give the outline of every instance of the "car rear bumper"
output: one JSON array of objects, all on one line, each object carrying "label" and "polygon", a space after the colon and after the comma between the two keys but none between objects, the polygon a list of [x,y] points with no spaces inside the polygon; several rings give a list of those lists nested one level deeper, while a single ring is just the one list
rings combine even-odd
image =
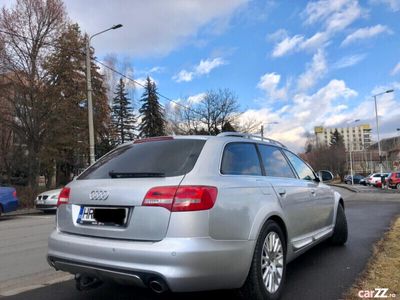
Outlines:
[{"label": "car rear bumper", "polygon": [[90,237],[64,233],[54,230],[49,239],[48,260],[50,265],[57,269],[75,274],[79,273],[91,275],[103,279],[126,280],[139,286],[147,287],[150,279],[160,279],[164,281],[172,292],[183,292],[222,289],[238,288],[243,285],[249,270],[255,241],[218,241],[207,237],[201,238],[166,238],[159,242],[128,241]]}]

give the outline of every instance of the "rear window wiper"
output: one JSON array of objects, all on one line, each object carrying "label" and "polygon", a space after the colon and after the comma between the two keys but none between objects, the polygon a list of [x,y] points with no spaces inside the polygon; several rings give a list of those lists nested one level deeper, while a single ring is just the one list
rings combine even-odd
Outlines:
[{"label": "rear window wiper", "polygon": [[136,178],[155,177],[165,177],[165,173],[155,172],[117,172],[111,171],[108,173],[111,178]]}]

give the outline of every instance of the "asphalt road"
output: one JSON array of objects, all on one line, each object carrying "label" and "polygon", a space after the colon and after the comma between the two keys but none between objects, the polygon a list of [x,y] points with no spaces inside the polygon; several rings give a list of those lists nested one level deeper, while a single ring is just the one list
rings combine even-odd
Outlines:
[{"label": "asphalt road", "polygon": [[0,298],[4,291],[17,291],[21,288],[36,286],[45,282],[54,282],[54,280],[61,277],[65,277],[65,274],[55,272],[46,262],[47,244],[47,239],[51,231],[54,227],[54,221],[55,215],[41,214],[32,214],[30,215],[5,215],[0,218]]},{"label": "asphalt road", "polygon": [[[333,247],[326,243],[320,244],[288,265],[286,286],[282,299],[340,299],[343,292],[353,283],[357,276],[363,269],[371,254],[373,243],[378,240],[389,226],[392,219],[400,213],[400,198],[385,202],[383,195],[363,195],[367,201],[356,199],[355,194],[347,191],[343,191],[349,228],[349,239],[345,247]],[[46,250],[46,244],[44,240],[36,241],[37,230],[43,235],[51,230],[53,216],[28,216],[0,222],[0,288],[2,278],[10,279],[12,275],[18,282],[21,268],[27,267],[32,273],[37,269],[48,271],[44,257]],[[84,292],[76,292],[73,279],[68,281],[52,284],[4,298],[8,300],[25,299],[56,299],[60,300],[74,299],[185,299],[189,297],[193,299],[201,299],[209,297],[226,297],[237,299],[237,295],[231,291],[222,291],[202,293],[155,295],[149,291],[125,286],[106,284],[97,289]],[[16,249],[15,255],[8,254],[4,260],[2,252],[7,249],[2,241],[5,228],[10,228],[10,222],[24,222],[16,227],[20,228],[25,224],[26,234],[21,234],[18,229],[13,228],[21,239],[26,239],[26,243],[18,244],[16,239],[7,247]],[[372,289],[376,287],[365,287],[365,289]],[[57,276],[64,276],[59,271]],[[373,196],[377,201],[371,201]],[[8,238],[13,233],[7,233]],[[30,249],[27,244],[33,244]],[[33,256],[36,260],[32,261]]]}]

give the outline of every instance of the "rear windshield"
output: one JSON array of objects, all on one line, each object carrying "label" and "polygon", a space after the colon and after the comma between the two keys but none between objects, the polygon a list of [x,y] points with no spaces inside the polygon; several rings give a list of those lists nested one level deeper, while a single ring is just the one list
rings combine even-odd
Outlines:
[{"label": "rear windshield", "polygon": [[174,140],[153,141],[123,146],[112,151],[98,161],[91,167],[81,174],[77,180],[88,179],[105,179],[112,178],[109,173],[123,173],[146,174],[162,174],[167,177],[184,175],[192,170],[205,143],[205,140],[187,139],[172,139]]}]

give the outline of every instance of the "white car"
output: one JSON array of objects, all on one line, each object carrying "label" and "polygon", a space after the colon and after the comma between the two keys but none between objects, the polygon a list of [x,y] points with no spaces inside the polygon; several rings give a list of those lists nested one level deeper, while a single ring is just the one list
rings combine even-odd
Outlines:
[{"label": "white car", "polygon": [[57,205],[58,197],[61,191],[61,189],[57,189],[53,190],[50,190],[42,193],[37,196],[35,200],[35,205],[36,209],[42,210],[43,212],[50,211],[56,211],[57,209]]},{"label": "white car", "polygon": [[[369,175],[367,180],[367,184],[369,185],[376,186],[377,184],[380,185],[381,181],[381,173],[376,173]],[[387,173],[383,173],[383,176],[387,176],[389,174]]]}]

